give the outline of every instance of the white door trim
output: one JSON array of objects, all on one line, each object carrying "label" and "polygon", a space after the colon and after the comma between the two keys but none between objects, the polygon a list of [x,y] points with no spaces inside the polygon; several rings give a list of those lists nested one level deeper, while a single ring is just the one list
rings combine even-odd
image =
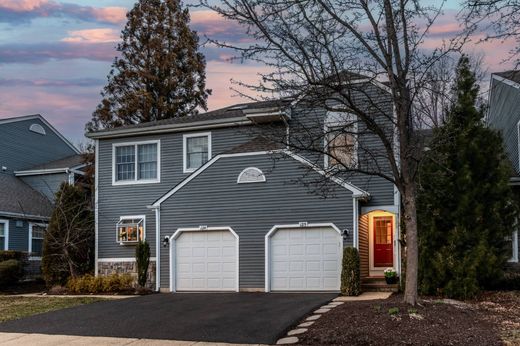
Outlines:
[{"label": "white door trim", "polygon": [[[393,220],[393,268],[399,273],[398,269],[399,259],[399,246],[398,215],[392,211],[380,208],[370,211],[373,212],[383,212],[387,213],[392,214]],[[368,246],[369,258],[369,277],[374,272],[380,271],[382,276],[383,271],[387,267],[374,267],[373,248],[373,215],[369,213],[365,215],[369,216],[368,217],[368,238],[369,242]]]},{"label": "white door trim", "polygon": [[[344,243],[341,231],[334,223],[309,223],[311,224],[303,223],[298,224],[274,225],[269,232],[265,235],[265,292],[271,292],[270,285],[270,239],[273,234],[277,231],[283,229],[313,228],[329,227],[335,230],[340,236],[341,242],[341,247],[343,251]],[[342,251],[340,254],[342,255]]]},{"label": "white door trim", "polygon": [[176,239],[184,232],[195,232],[218,231],[227,231],[231,232],[236,239],[236,287],[235,291],[239,293],[239,260],[240,256],[239,251],[239,237],[237,233],[230,227],[225,226],[223,227],[211,227],[202,226],[195,228],[178,228],[170,238],[169,240],[170,248],[169,255],[170,253],[169,269],[170,267],[170,275],[169,280],[170,292],[176,292],[175,271],[175,258],[176,254],[175,253]]}]

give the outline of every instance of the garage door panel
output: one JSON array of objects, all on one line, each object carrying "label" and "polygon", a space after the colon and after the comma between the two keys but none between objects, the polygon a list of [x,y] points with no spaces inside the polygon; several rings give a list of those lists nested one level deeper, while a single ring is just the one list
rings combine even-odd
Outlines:
[{"label": "garage door panel", "polygon": [[192,232],[184,232],[177,238],[175,244],[176,248],[175,269],[175,278],[176,290],[181,291],[207,291],[226,290],[231,291],[236,290],[237,274],[237,253],[236,249],[238,241],[230,231],[196,231]]},{"label": "garage door panel", "polygon": [[340,286],[341,246],[341,236],[333,228],[305,228],[303,229],[285,229],[279,230],[272,235],[269,241],[270,259],[269,257],[270,286],[271,290],[296,290],[300,291],[311,290],[339,290]]}]

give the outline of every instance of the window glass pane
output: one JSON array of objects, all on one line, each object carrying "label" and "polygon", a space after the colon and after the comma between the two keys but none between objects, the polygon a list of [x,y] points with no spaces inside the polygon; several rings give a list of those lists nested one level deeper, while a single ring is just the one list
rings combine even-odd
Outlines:
[{"label": "window glass pane", "polygon": [[43,240],[46,229],[46,227],[37,225],[33,225],[32,228],[32,237],[31,241],[32,253],[33,256],[42,257]]},{"label": "window glass pane", "polygon": [[138,165],[139,169],[138,174],[138,179],[157,179],[157,144],[145,144],[138,146]]},{"label": "window glass pane", "polygon": [[329,137],[328,146],[330,155],[330,166],[343,165],[347,167],[351,167],[355,166],[356,161],[355,156],[355,136],[351,133],[343,132],[343,130],[340,130],[330,133]]},{"label": "window glass pane", "polygon": [[127,180],[135,180],[135,146],[121,146],[116,148],[116,181]]},{"label": "window glass pane", "polygon": [[4,223],[0,223],[0,237],[5,237],[5,225]]},{"label": "window glass pane", "polygon": [[191,137],[187,138],[187,159],[187,169],[194,169],[198,168],[204,164],[208,161],[209,152],[208,147],[208,136],[203,136],[199,137]]}]

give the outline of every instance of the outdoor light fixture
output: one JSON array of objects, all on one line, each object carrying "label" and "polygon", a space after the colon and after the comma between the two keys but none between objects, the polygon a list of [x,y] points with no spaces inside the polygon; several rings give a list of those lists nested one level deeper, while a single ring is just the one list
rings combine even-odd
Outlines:
[{"label": "outdoor light fixture", "polygon": [[348,240],[347,239],[350,234],[350,230],[348,229],[344,229],[342,232],[342,236],[344,240]]},{"label": "outdoor light fixture", "polygon": [[167,236],[165,236],[163,240],[163,247],[167,247],[169,243],[169,237]]}]

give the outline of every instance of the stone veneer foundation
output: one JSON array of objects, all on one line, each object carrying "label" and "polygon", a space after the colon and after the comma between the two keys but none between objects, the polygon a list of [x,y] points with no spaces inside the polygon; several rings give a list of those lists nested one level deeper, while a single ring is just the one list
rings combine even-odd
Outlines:
[{"label": "stone veneer foundation", "polygon": [[[134,279],[137,283],[137,267],[135,261],[120,261],[116,262],[98,262],[98,275],[105,276],[116,274],[130,274]],[[147,287],[151,289],[155,289],[156,269],[156,261],[150,261],[148,270]]]}]

